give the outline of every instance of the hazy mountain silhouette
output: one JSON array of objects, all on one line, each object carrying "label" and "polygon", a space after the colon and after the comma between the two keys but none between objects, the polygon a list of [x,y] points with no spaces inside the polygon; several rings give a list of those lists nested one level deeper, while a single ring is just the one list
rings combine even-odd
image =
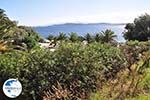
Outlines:
[{"label": "hazy mountain silhouette", "polygon": [[71,32],[75,32],[79,34],[78,35],[84,36],[87,32],[88,33],[94,34],[98,32],[105,31],[106,29],[110,29],[116,33],[117,37],[117,39],[116,40],[120,42],[124,41],[123,35],[122,33],[124,30],[125,24],[123,23],[119,23],[115,24],[111,23],[86,23],[88,24],[80,23],[66,23],[64,24],[58,24],[47,26],[41,26],[33,27],[35,30],[36,31],[42,36],[44,37],[48,37],[49,34],[57,35],[60,33],[58,32],[63,32],[67,34]]}]

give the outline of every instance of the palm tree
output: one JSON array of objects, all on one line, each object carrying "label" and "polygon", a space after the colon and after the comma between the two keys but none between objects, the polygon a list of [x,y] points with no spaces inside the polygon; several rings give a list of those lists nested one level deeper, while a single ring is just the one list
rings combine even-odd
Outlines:
[{"label": "palm tree", "polygon": [[85,38],[85,40],[89,43],[94,42],[94,37],[89,33],[87,33],[84,38]]},{"label": "palm tree", "polygon": [[82,42],[86,39],[82,36],[78,36],[78,40]]},{"label": "palm tree", "polygon": [[106,30],[101,32],[100,37],[101,41],[104,43],[105,42],[106,43],[110,43],[115,41],[114,38],[117,37],[114,32],[108,29]]},{"label": "palm tree", "polygon": [[77,33],[73,32],[72,31],[69,35],[69,40],[73,42],[74,42],[78,41],[78,37]]},{"label": "palm tree", "polygon": [[0,9],[0,39],[3,39],[3,36],[7,34],[5,33],[8,33],[12,28],[16,26],[16,22],[15,21],[11,21],[7,16],[5,13],[6,12],[2,9]]},{"label": "palm tree", "polygon": [[57,40],[66,40],[67,38],[66,34],[62,32],[60,32],[58,38],[57,36]]},{"label": "palm tree", "polygon": [[101,42],[101,33],[96,33],[94,38],[95,38],[96,43],[97,42]]},{"label": "palm tree", "polygon": [[55,36],[51,34],[46,38],[51,41],[52,40],[54,40]]},{"label": "palm tree", "polygon": [[4,10],[2,9],[0,9],[0,21],[4,18],[8,18],[7,15],[6,15]]},{"label": "palm tree", "polygon": [[0,9],[0,39],[2,39],[4,34],[4,29],[5,29],[4,25],[4,21],[3,20],[6,16],[7,15],[3,13],[6,12],[2,9]]}]

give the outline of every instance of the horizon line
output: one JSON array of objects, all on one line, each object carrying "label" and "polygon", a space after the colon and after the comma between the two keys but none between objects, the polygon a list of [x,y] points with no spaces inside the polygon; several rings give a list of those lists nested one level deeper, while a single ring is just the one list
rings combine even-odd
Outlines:
[{"label": "horizon line", "polygon": [[130,22],[125,23],[121,22],[120,23],[116,22],[117,23],[113,22],[115,23],[109,22],[92,22],[94,23],[90,22],[92,23],[80,22],[65,22],[63,23],[50,24],[40,25],[20,25],[22,24],[18,25],[21,26],[34,27],[42,27],[51,26],[64,25],[70,25],[68,24],[72,25],[70,24],[78,25],[76,24],[85,25],[89,25],[100,24],[113,25],[125,25]]}]

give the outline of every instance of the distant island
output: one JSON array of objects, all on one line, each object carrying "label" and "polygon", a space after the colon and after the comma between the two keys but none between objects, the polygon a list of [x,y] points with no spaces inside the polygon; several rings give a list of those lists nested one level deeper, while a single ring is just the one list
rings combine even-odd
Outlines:
[{"label": "distant island", "polygon": [[[18,25],[17,22],[10,20],[3,9],[0,9],[0,100],[9,100],[5,92],[1,90],[7,89],[14,97],[15,91],[13,94],[14,87],[8,87],[4,88],[6,80],[11,78],[19,80],[22,85],[22,93],[14,100],[149,100],[150,96],[150,15],[146,14],[141,16],[133,21],[133,23],[122,24],[100,23],[85,24],[79,23],[70,23],[47,26],[34,27],[22,26]],[[19,89],[15,87],[15,90]]]},{"label": "distant island", "polygon": [[124,40],[122,32],[124,31],[124,26],[125,28],[126,23],[66,23],[62,24],[54,24],[54,25],[40,26],[34,27],[32,28],[42,36],[46,38],[47,37],[51,34],[53,35],[57,35],[60,33],[58,32],[63,32],[67,34],[69,34],[71,32],[76,32],[78,35],[83,36],[88,33],[93,34],[95,34],[99,32],[103,31],[107,29],[110,29],[116,33],[117,37],[116,41],[117,40],[118,42],[122,42],[126,41]]},{"label": "distant island", "polygon": [[49,27],[47,26],[53,26],[66,25],[99,25],[97,24],[102,25],[126,25],[128,23],[111,23],[101,22],[99,23],[63,23],[57,24],[45,25],[41,26],[43,25],[39,26],[33,26],[36,27],[47,27],[45,26]]}]

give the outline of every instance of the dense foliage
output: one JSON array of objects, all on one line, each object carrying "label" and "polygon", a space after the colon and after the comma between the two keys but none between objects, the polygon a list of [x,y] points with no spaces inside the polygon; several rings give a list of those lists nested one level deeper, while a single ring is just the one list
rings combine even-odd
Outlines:
[{"label": "dense foliage", "polygon": [[146,41],[150,39],[150,15],[146,14],[141,16],[140,17],[135,19],[134,22],[135,23],[128,23],[125,28],[127,30],[124,34],[125,39],[129,40],[133,40]]},{"label": "dense foliage", "polygon": [[[31,50],[29,53],[25,52],[10,52],[6,53],[1,56],[0,57],[0,64],[1,70],[0,75],[2,84],[6,79],[7,79],[11,77],[18,77],[21,82],[22,82],[24,90],[23,92],[23,96],[25,96],[29,98],[36,97],[34,98],[40,97],[41,94],[43,90],[47,90],[48,88],[52,89],[52,85],[56,85],[58,81],[62,86],[67,88],[73,95],[78,97],[82,97],[81,95],[82,91],[86,96],[87,94],[86,92],[94,91],[96,88],[97,82],[100,76],[104,78],[107,78],[114,77],[113,75],[123,68],[125,62],[121,54],[119,49],[106,45],[96,44],[91,44],[87,46],[84,46],[80,43],[71,44],[67,43],[63,43],[55,52],[50,52],[49,50],[39,49]],[[77,98],[75,97],[70,97],[73,98]],[[72,88],[73,90],[70,89]]]},{"label": "dense foliage", "polygon": [[[149,58],[142,59],[143,55],[150,50],[148,42],[142,43],[134,42],[130,42],[126,45],[120,49],[115,47],[110,46],[106,44],[93,43],[88,45],[84,45],[81,43],[65,43],[64,41],[56,51],[52,52],[47,49],[41,49],[38,47],[33,49],[29,52],[20,51],[6,52],[0,56],[0,83],[3,83],[7,79],[11,77],[20,79],[24,89],[22,94],[19,99],[26,98],[31,99],[40,99],[48,95],[44,94],[51,91],[48,98],[65,98],[76,99],[78,98],[87,99],[89,93],[96,91],[99,88],[104,88],[106,84],[110,84],[108,80],[113,80],[118,78],[123,74],[118,74],[126,69],[132,72],[134,64],[139,64],[146,60],[147,65],[141,68],[144,70],[149,67]],[[146,76],[145,80],[140,84],[141,88],[145,89],[148,84],[149,76]],[[126,53],[130,55],[132,49],[135,50],[136,47],[139,53],[131,56],[124,55],[125,50],[130,52]],[[58,97],[56,95],[57,89],[54,89],[54,87],[59,89],[63,92],[67,93]],[[140,75],[146,74],[140,69]],[[137,57],[141,52],[142,56],[137,59]],[[146,57],[150,57],[148,52]],[[0,98],[5,97],[1,95]],[[136,59],[133,62],[132,59]],[[130,61],[133,63],[130,65]],[[133,78],[132,74],[130,77]],[[125,78],[125,76],[121,76]],[[122,84],[124,83],[119,83]]]},{"label": "dense foliage", "polygon": [[[113,31],[109,30],[92,35],[88,33],[83,37],[79,36],[75,33],[70,33],[68,37],[65,33],[61,33],[57,36],[50,35],[47,39],[53,40],[53,42],[57,44],[59,40],[59,45],[53,50],[39,47],[38,41],[42,41],[41,40],[40,36],[29,27],[21,26],[17,26],[16,22],[11,21],[5,14],[4,10],[0,9],[0,100],[8,100],[8,98],[3,94],[2,90],[2,86],[5,81],[10,78],[14,78],[18,79],[22,83],[23,89],[22,94],[15,100],[88,100],[102,100],[100,99],[109,100],[125,100],[123,99],[132,100],[148,100],[150,96],[150,41],[143,42],[135,41],[128,41],[122,44],[118,44],[117,46],[111,44],[117,41],[114,40],[115,36]],[[134,34],[134,38],[126,39],[131,40],[140,40],[144,41],[149,39],[149,25],[149,15],[145,15],[135,20],[135,24],[132,24],[130,28],[128,26],[128,32],[124,35],[127,37]],[[136,37],[134,32],[141,34]],[[144,32],[141,27],[141,25],[144,29]],[[85,40],[87,43],[82,42]]]},{"label": "dense foliage", "polygon": [[89,33],[88,33],[84,36],[78,36],[78,34],[74,32],[69,33],[69,36],[68,36],[64,33],[60,32],[58,36],[55,36],[51,34],[47,37],[47,39],[57,41],[67,41],[78,42],[87,41],[89,43],[97,42],[104,43],[116,43],[115,39],[116,37],[115,33],[112,31],[107,29],[107,30],[97,33],[94,35],[93,35]]},{"label": "dense foliage", "polygon": [[0,42],[7,42],[7,45],[9,45],[9,47],[16,49],[21,49],[21,50],[33,48],[36,44],[41,38],[32,28],[24,26],[17,26],[17,23],[15,21],[11,21],[7,16],[8,15],[6,15],[4,10],[0,9]]}]

